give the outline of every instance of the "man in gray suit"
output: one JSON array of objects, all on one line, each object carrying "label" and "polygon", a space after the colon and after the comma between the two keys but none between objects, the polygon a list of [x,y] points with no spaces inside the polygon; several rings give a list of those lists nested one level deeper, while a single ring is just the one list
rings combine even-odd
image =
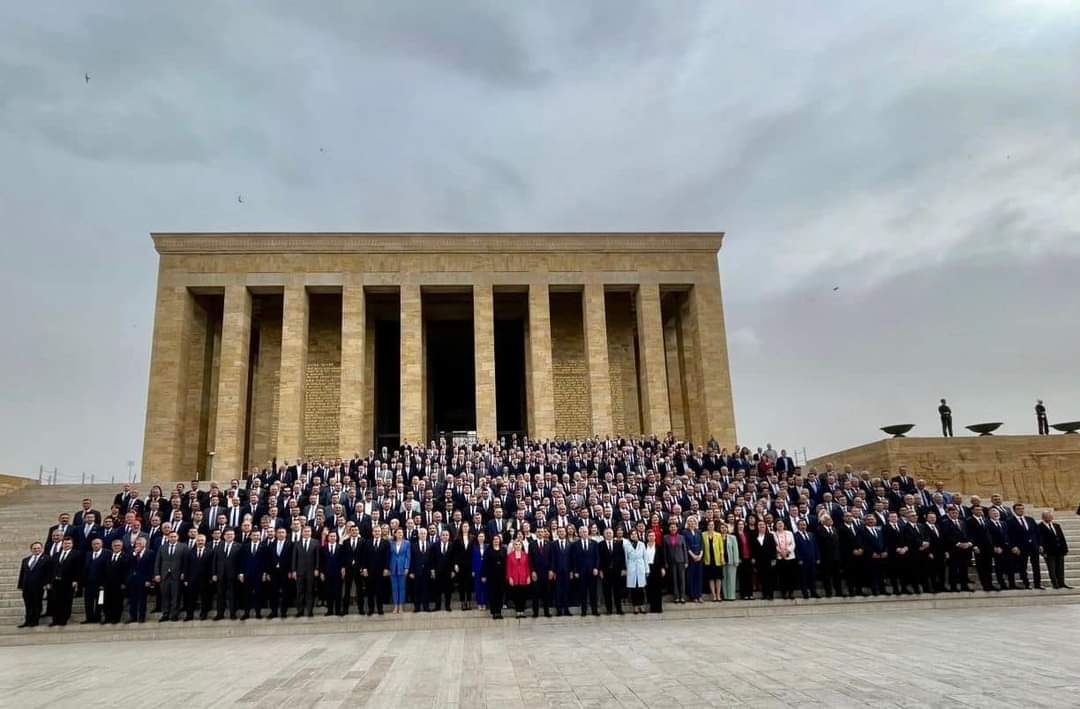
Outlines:
[{"label": "man in gray suit", "polygon": [[291,575],[296,584],[296,593],[297,617],[305,615],[313,618],[313,613],[315,593],[315,575],[318,567],[319,543],[312,538],[312,528],[305,525],[302,530],[301,541],[293,546],[292,570]]},{"label": "man in gray suit", "polygon": [[182,572],[188,550],[188,545],[179,543],[179,537],[177,531],[170,531],[167,539],[161,546],[155,559],[154,581],[159,585],[161,596],[162,614],[159,622],[174,621],[180,621],[180,592],[182,584]]}]

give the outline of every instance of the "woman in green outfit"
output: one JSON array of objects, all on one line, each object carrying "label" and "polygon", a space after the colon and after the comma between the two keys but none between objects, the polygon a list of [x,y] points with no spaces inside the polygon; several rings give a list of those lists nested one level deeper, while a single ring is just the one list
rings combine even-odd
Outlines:
[{"label": "woman in green outfit", "polygon": [[736,600],[736,584],[737,570],[740,559],[738,537],[734,534],[730,533],[725,522],[719,524],[720,535],[723,539],[724,547],[723,578],[722,584],[724,600]]}]

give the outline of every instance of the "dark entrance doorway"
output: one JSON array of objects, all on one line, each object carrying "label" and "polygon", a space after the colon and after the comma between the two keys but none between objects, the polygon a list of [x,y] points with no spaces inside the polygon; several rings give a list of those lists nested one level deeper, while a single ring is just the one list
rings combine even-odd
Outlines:
[{"label": "dark entrance doorway", "polygon": [[473,348],[473,325],[471,320],[429,320],[426,324],[427,379],[429,397],[429,419],[431,431],[435,435],[457,431],[472,431],[476,428],[475,403],[475,374]]},{"label": "dark entrance doorway", "polygon": [[373,371],[374,375],[374,447],[377,453],[384,446],[391,450],[399,445],[400,419],[400,339],[399,300],[397,294],[368,294],[367,303],[368,313],[374,324],[374,335],[375,339]]},{"label": "dark entrance doorway", "polygon": [[527,296],[523,293],[495,293],[495,312],[494,335],[496,390],[496,421],[497,435],[501,437],[516,434],[521,438],[527,430],[526,385],[525,319],[527,312]]}]

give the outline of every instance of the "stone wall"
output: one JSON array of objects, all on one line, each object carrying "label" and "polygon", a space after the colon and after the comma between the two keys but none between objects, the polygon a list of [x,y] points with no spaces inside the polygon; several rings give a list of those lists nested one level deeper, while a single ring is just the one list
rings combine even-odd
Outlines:
[{"label": "stone wall", "polygon": [[551,321],[552,363],[554,390],[555,436],[566,438],[581,438],[591,435],[591,416],[588,386],[588,366],[585,353],[581,293],[552,293],[551,298]]},{"label": "stone wall", "polygon": [[25,487],[32,485],[37,486],[39,483],[35,480],[18,476],[4,474],[0,474],[0,497],[19,490]]},{"label": "stone wall", "polygon": [[310,298],[309,335],[304,387],[304,456],[338,457],[338,425],[340,410],[341,323],[341,298],[333,295],[311,294]]},{"label": "stone wall", "polygon": [[640,405],[638,391],[638,371],[635,350],[636,327],[634,314],[632,310],[632,294],[627,292],[610,292],[605,295],[612,404],[613,429],[616,436],[641,435]]},{"label": "stone wall", "polygon": [[1080,435],[1055,435],[1050,436],[966,436],[951,438],[892,438],[818,457],[808,463],[820,470],[826,462],[832,462],[839,469],[849,463],[857,470],[867,470],[874,476],[885,470],[894,474],[899,465],[906,465],[913,477],[926,479],[930,485],[940,479],[949,491],[981,495],[985,500],[991,493],[1000,492],[1006,500],[1023,502],[1041,507],[1075,509],[1080,501]]}]

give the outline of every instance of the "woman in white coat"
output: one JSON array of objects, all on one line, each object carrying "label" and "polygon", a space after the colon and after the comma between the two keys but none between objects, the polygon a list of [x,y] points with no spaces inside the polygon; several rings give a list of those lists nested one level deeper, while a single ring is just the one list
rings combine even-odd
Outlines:
[{"label": "woman in white coat", "polygon": [[645,591],[648,566],[645,560],[645,544],[640,540],[637,530],[633,529],[630,533],[629,539],[623,542],[623,546],[625,558],[627,586],[629,590],[634,614],[645,613]]}]

